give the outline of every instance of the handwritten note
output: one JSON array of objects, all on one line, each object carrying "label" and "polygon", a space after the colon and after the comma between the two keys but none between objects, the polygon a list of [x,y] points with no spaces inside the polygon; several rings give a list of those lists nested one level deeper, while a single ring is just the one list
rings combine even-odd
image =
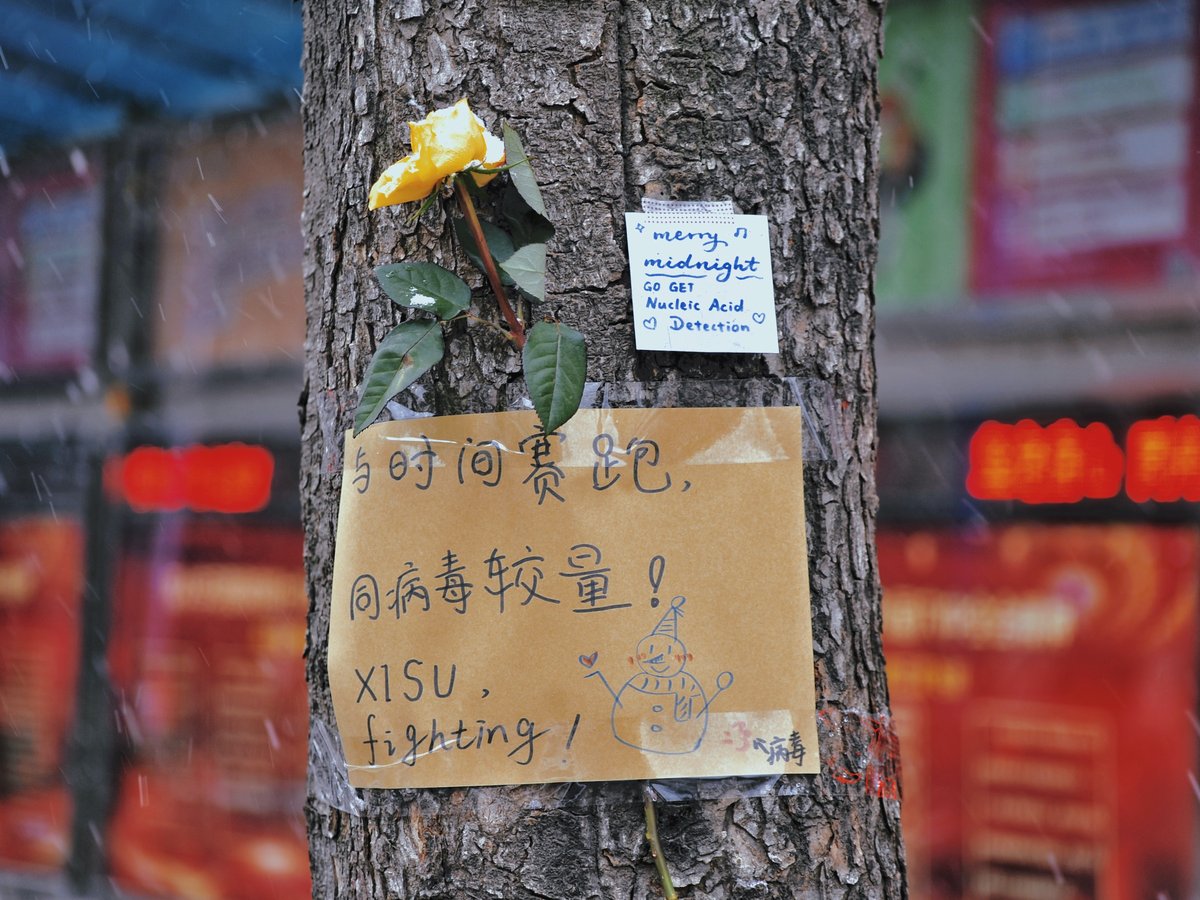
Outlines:
[{"label": "handwritten note", "polygon": [[722,353],[778,353],[778,341],[767,222],[766,216],[656,216],[643,213],[626,213],[636,343],[637,349]]},{"label": "handwritten note", "polygon": [[818,764],[804,521],[800,411],[791,409],[582,410],[559,432],[543,436],[532,412],[412,420],[373,426],[356,439],[347,434],[333,583],[328,665],[332,695],[352,784],[358,787],[442,786],[816,772]]}]

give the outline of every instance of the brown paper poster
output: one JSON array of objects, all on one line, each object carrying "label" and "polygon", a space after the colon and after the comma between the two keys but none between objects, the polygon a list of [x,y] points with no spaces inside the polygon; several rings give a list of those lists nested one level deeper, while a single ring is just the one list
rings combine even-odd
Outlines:
[{"label": "brown paper poster", "polygon": [[547,438],[530,412],[417,419],[378,425],[347,439],[332,596],[329,673],[337,721],[354,787],[456,786],[571,781],[809,773],[818,771],[799,408],[585,410]]}]

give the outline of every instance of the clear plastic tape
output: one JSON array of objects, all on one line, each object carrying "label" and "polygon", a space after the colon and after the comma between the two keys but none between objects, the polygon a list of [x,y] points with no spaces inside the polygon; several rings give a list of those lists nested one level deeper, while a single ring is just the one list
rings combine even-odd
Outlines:
[{"label": "clear plastic tape", "polygon": [[[893,720],[888,713],[825,706],[817,713],[823,776],[887,801],[900,799],[901,761]],[[776,775],[756,777],[732,777],[705,779],[650,780],[641,783],[655,802],[731,801],[772,795],[792,796],[798,793],[804,776],[786,778]],[[319,720],[314,721],[312,735],[313,749],[310,770],[315,798],[329,806],[354,815],[363,815],[368,805],[348,782],[348,768],[338,735]],[[511,786],[511,792],[529,809],[568,808],[590,802],[596,786],[588,783],[564,782],[555,784]],[[630,792],[639,783],[627,782]]]},{"label": "clear plastic tape", "polygon": [[321,470],[322,474],[329,475],[336,473],[342,466],[342,435],[338,426],[340,411],[336,392],[332,390],[321,390],[316,393],[315,398],[319,430],[321,434],[322,449]]},{"label": "clear plastic tape", "polygon": [[[847,443],[835,405],[831,386],[825,381],[792,377],[702,380],[692,379],[640,382],[586,382],[580,407],[584,409],[731,407],[801,407],[804,425],[803,458],[806,463],[839,462],[845,459]],[[511,410],[529,410],[533,408],[528,397],[522,396],[511,405]],[[416,418],[427,414],[410,412],[397,418]]]},{"label": "clear plastic tape", "polygon": [[899,742],[892,717],[887,712],[871,711],[825,705],[817,713],[818,734],[822,750],[821,760],[823,773],[837,782],[884,800],[900,800],[901,764]]},{"label": "clear plastic tape", "polygon": [[[874,797],[886,800],[900,800],[901,763],[899,743],[892,718],[888,713],[824,706],[817,714],[821,761],[821,776]],[[807,776],[773,776],[650,781],[646,783],[653,799],[665,802],[725,801],[766,796],[793,796],[799,793]]]},{"label": "clear plastic tape", "polygon": [[[892,718],[888,713],[825,706],[816,714],[821,747],[821,776],[883,800],[899,800],[901,793],[901,764],[899,743]],[[759,777],[731,777],[704,779],[672,779],[650,780],[642,783],[650,798],[658,802],[723,802],[767,796],[796,796],[810,776],[792,776],[768,775]],[[575,783],[560,785],[560,805],[569,806],[585,802],[589,785]]]},{"label": "clear plastic tape", "polygon": [[314,719],[311,726],[309,775],[313,797],[331,807],[355,815],[362,815],[367,809],[366,803],[349,783],[347,765],[340,738],[336,732],[319,719]]},{"label": "clear plastic tape", "polygon": [[778,775],[747,777],[651,781],[646,783],[647,790],[652,799],[659,802],[731,801],[766,796],[773,793],[783,796],[796,792],[799,782],[794,778],[786,779]]},{"label": "clear plastic tape", "polygon": [[[639,787],[655,802],[728,801],[766,796],[773,793],[778,796],[791,796],[799,790],[798,778],[783,778],[777,775],[755,777],[730,777],[595,783],[571,782],[506,786],[512,798],[528,809],[571,808],[590,804],[600,789],[610,798],[614,789],[628,791],[631,801]],[[363,816],[370,805],[348,781],[349,768],[338,735],[321,720],[315,720],[312,724],[310,773],[313,797],[331,807],[355,816]],[[429,788],[423,790],[463,790],[459,788]]]},{"label": "clear plastic tape", "polygon": [[[801,407],[804,424],[803,458],[806,463],[837,463],[845,460],[847,443],[841,417],[837,413],[831,386],[825,381],[792,377],[703,380],[699,379],[635,382],[585,382],[580,405],[582,409],[722,407]],[[413,409],[395,400],[385,406],[393,421],[433,417],[432,413]],[[534,408],[527,395],[520,395],[509,404],[510,411],[528,411]],[[334,454],[329,449],[327,440],[327,457]]]},{"label": "clear plastic tape", "polygon": [[596,408],[749,407],[801,407],[804,424],[803,457],[805,462],[840,461],[845,455],[845,439],[837,425],[841,418],[836,413],[831,385],[824,381],[792,377],[772,378],[709,380],[686,379],[648,382],[630,382],[600,385],[596,393]]}]

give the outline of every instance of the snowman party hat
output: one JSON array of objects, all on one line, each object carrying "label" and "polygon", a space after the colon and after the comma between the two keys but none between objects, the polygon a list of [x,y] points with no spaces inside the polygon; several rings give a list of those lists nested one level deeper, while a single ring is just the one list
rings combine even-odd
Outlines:
[{"label": "snowman party hat", "polygon": [[674,640],[678,640],[678,618],[683,615],[682,607],[686,601],[686,597],[679,595],[672,600],[670,609],[665,613],[652,631],[650,635],[665,635]]}]

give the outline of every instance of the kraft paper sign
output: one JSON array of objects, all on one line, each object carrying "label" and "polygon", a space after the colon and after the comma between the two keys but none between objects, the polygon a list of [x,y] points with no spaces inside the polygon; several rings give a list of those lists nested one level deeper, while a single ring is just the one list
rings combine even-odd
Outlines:
[{"label": "kraft paper sign", "polygon": [[352,784],[357,787],[453,786],[570,781],[809,773],[818,771],[803,492],[800,409],[582,410],[559,432],[544,437],[532,412],[408,420],[370,427],[356,439],[347,434],[332,597],[328,676]]},{"label": "kraft paper sign", "polygon": [[637,349],[718,353],[777,353],[779,349],[767,221],[765,216],[730,215],[723,217],[687,212],[664,215],[625,213],[634,312],[635,338]]}]

